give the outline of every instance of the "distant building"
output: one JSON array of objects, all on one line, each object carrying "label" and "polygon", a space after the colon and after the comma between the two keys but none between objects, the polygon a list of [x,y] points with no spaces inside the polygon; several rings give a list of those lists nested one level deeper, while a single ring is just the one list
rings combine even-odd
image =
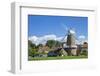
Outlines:
[{"label": "distant building", "polygon": [[81,51],[86,50],[87,52],[88,48],[88,43],[86,42],[84,42],[82,46],[82,47]]},{"label": "distant building", "polygon": [[85,42],[82,44],[78,44],[77,47],[77,55],[80,55],[83,51],[87,51],[88,53],[88,44],[89,43]]}]

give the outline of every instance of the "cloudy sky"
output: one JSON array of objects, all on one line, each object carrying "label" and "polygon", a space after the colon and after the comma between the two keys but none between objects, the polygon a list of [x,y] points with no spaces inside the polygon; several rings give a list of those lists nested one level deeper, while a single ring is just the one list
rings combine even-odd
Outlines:
[{"label": "cloudy sky", "polygon": [[[56,37],[58,36],[51,34],[53,35],[45,35],[40,37],[36,36],[33,36],[29,37],[29,41],[30,40],[37,45],[43,43],[41,44],[45,44],[47,41],[48,40],[53,40],[62,41],[62,38],[64,37]],[[65,41],[64,39],[63,41]]]},{"label": "cloudy sky", "polygon": [[34,43],[38,44],[40,43],[44,43],[48,40],[52,39],[56,40],[61,41],[64,36],[66,35],[69,28],[72,28],[74,31],[71,32],[74,32],[75,31],[75,34],[77,39],[80,40],[87,40],[88,32],[87,34],[88,28],[87,29],[88,25],[88,18],[86,17],[66,16],[51,16],[35,15],[29,15],[28,18],[28,34],[29,40],[30,40]]}]

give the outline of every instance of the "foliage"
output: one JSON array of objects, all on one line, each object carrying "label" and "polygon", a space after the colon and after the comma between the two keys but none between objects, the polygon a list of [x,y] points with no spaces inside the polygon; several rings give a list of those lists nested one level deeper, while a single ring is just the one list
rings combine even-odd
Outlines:
[{"label": "foliage", "polygon": [[81,53],[81,55],[87,56],[88,54],[87,50],[83,50]]},{"label": "foliage", "polygon": [[37,48],[42,47],[43,47],[43,44],[39,44],[38,43]]},{"label": "foliage", "polygon": [[46,44],[46,46],[50,47],[51,49],[54,45],[55,47],[55,40],[48,40]]},{"label": "foliage", "polygon": [[37,49],[35,44],[33,44],[29,39],[28,42],[28,55],[31,56],[32,56],[37,53]]},{"label": "foliage", "polygon": [[36,48],[36,45],[34,44],[29,40],[28,41],[28,47]]},{"label": "foliage", "polygon": [[56,47],[60,47],[61,46],[61,42],[53,40],[48,40],[46,44],[46,46],[48,46],[50,48]]},{"label": "foliage", "polygon": [[55,41],[56,45],[55,43],[55,47],[60,47],[62,45],[61,42],[57,41]]},{"label": "foliage", "polygon": [[37,53],[37,49],[30,47],[29,46],[28,51],[29,56],[32,56],[36,54]]}]

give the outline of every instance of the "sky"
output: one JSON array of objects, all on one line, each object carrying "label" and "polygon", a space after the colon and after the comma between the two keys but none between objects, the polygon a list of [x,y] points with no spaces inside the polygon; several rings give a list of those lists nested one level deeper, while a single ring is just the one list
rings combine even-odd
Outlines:
[{"label": "sky", "polygon": [[68,29],[72,28],[76,33],[77,34],[75,34],[77,38],[83,38],[87,39],[88,33],[88,17],[74,16],[57,16],[43,15],[28,15],[28,37],[37,36],[37,37],[41,37],[47,35],[56,35],[58,37],[64,37],[65,35],[66,34],[67,34]]}]

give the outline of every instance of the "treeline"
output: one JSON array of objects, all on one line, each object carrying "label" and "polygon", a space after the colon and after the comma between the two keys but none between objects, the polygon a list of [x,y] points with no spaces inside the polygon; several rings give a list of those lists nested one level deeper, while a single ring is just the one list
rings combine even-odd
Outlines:
[{"label": "treeline", "polygon": [[[38,44],[38,45],[36,45],[29,40],[28,40],[28,54],[29,56],[32,56],[37,54],[47,54],[48,52],[51,51],[52,49],[57,48],[62,46],[62,43],[58,41],[55,40],[48,40],[44,46],[43,44]],[[39,51],[39,50],[42,50],[42,51]],[[44,48],[44,49],[43,48]],[[43,50],[42,49],[43,49]]]}]

